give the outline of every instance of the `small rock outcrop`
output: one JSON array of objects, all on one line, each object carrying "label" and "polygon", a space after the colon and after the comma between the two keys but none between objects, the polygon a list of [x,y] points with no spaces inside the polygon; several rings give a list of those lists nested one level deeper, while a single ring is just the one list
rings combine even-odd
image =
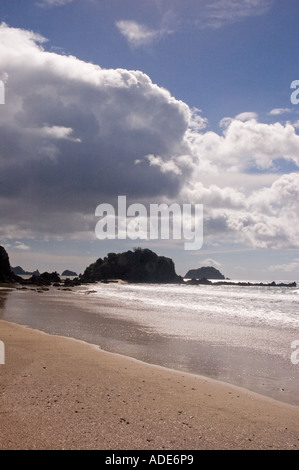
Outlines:
[{"label": "small rock outcrop", "polygon": [[78,276],[77,273],[70,270],[64,270],[62,274],[61,275],[61,276],[74,277]]},{"label": "small rock outcrop", "polygon": [[21,280],[21,284],[26,285],[31,285],[31,284],[39,286],[49,286],[53,284],[54,283],[60,283],[61,281],[59,276],[57,272],[56,271],[51,273],[45,272],[39,275],[33,275],[28,279],[23,279]]},{"label": "small rock outcrop", "polygon": [[184,277],[187,279],[225,279],[225,277],[220,271],[215,268],[211,266],[206,266],[208,267],[203,267],[196,269],[192,269],[188,271]]}]

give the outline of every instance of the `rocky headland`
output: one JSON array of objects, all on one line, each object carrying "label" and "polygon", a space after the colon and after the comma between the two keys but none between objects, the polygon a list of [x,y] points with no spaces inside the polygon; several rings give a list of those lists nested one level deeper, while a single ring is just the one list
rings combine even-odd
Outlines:
[{"label": "rocky headland", "polygon": [[124,281],[138,283],[176,283],[183,282],[182,276],[176,275],[174,263],[171,259],[163,256],[159,256],[149,249],[145,249],[137,248],[132,251],[128,251],[123,253],[109,253],[104,259],[100,258],[94,263],[87,267],[80,279],[83,282],[90,282],[107,281],[113,279],[120,279]]},{"label": "rocky headland", "polygon": [[8,254],[5,249],[4,247],[0,246],[0,282],[3,283],[12,283],[19,282],[21,278],[20,278],[15,274],[13,272],[11,268]]}]

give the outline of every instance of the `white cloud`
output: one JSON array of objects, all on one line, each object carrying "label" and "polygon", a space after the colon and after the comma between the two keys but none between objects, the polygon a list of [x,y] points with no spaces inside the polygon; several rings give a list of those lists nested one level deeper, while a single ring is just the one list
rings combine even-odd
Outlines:
[{"label": "white cloud", "polygon": [[252,119],[244,122],[238,119],[234,119],[230,120],[226,119],[223,135],[219,135],[214,132],[192,134],[188,137],[194,153],[200,156],[201,160],[205,161],[210,160],[215,167],[225,169],[243,171],[251,168],[268,169],[273,167],[276,159],[282,159],[292,161],[299,166],[299,136],[296,134],[294,126],[289,123],[283,125],[277,122],[273,124],[260,123]]},{"label": "white cloud", "polygon": [[16,241],[12,244],[8,242],[4,239],[4,244],[6,249],[14,249],[19,250],[24,252],[29,251],[30,251],[31,247],[22,242],[18,241]]},{"label": "white cloud", "polygon": [[116,23],[116,25],[120,32],[128,41],[131,45],[136,47],[148,45],[161,38],[167,32],[163,30],[154,30],[149,28],[145,25],[140,24],[134,21],[121,20]]},{"label": "white cloud", "polygon": [[271,186],[259,188],[252,193],[247,192],[245,187],[242,192],[235,189],[213,185],[206,189],[201,183],[194,183],[193,191],[187,193],[191,201],[203,203],[206,211],[206,235],[208,239],[210,232],[213,236],[218,232],[222,236],[226,234],[233,236],[235,240],[248,244],[256,248],[299,248],[299,214],[297,209],[299,201],[299,172],[278,176]]},{"label": "white cloud", "polygon": [[181,175],[182,173],[181,169],[179,167],[174,160],[174,159],[165,162],[160,156],[151,155],[147,155],[146,158],[149,162],[150,166],[154,166],[159,167],[162,173],[166,173],[169,172],[173,173],[177,175]]},{"label": "white cloud", "polygon": [[221,187],[215,184],[212,184],[208,186],[201,182],[195,181],[192,186],[187,189],[188,199],[194,201],[203,203],[207,207],[217,209],[217,210],[226,208],[227,209],[236,209],[241,208],[241,209],[246,207],[246,196],[242,192],[235,189],[231,187]]},{"label": "white cloud", "polygon": [[275,115],[273,116],[280,115],[286,113],[292,112],[291,111],[291,109],[287,108],[276,108],[272,109],[269,113],[271,115]]},{"label": "white cloud", "polygon": [[191,113],[189,123],[189,129],[195,132],[201,131],[205,129],[207,127],[208,123],[208,119],[201,116],[202,111],[195,107],[191,109]]},{"label": "white cloud", "polygon": [[234,118],[236,119],[245,122],[249,120],[256,120],[258,119],[258,115],[254,112],[244,112],[239,114]]},{"label": "white cloud", "polygon": [[295,258],[292,262],[278,265],[273,265],[269,266],[268,270],[271,272],[276,272],[274,271],[281,272],[289,273],[294,272],[299,272],[299,258]]},{"label": "white cloud", "polygon": [[18,250],[25,251],[29,251],[30,249],[31,248],[27,245],[21,242],[16,242],[14,248],[16,248]]},{"label": "white cloud", "polygon": [[224,117],[224,119],[223,117],[219,123],[220,128],[221,128],[225,129],[226,128],[233,122],[234,118],[228,117]]},{"label": "white cloud", "polygon": [[201,261],[200,260],[200,265],[203,266],[211,266],[219,270],[221,269],[222,265],[221,263],[211,258],[207,258]]},{"label": "white cloud", "polygon": [[210,26],[208,27],[219,28],[225,24],[229,24],[237,22],[247,17],[256,16],[263,14],[269,9],[272,4],[272,0],[213,0],[208,3],[204,12],[205,27]]},{"label": "white cloud", "polygon": [[167,35],[183,30],[186,26],[202,29],[213,28],[219,28],[225,25],[241,21],[248,17],[257,16],[266,13],[273,3],[273,0],[211,0],[208,2],[200,2],[197,0],[188,0],[188,8],[186,8],[186,4],[180,0],[155,0],[152,5],[159,17],[156,27],[153,28],[146,25],[146,18],[143,24],[133,20],[121,20],[116,23],[117,27],[130,44],[136,47],[148,45],[159,40]]},{"label": "white cloud", "polygon": [[56,139],[64,139],[76,142],[81,142],[81,139],[73,137],[72,135],[73,133],[73,129],[68,127],[60,126],[47,126],[45,125],[44,127],[32,129],[32,133],[34,133],[39,136],[43,138]]},{"label": "white cloud", "polygon": [[41,0],[37,2],[38,7],[39,6],[62,6],[73,2],[75,0]]}]

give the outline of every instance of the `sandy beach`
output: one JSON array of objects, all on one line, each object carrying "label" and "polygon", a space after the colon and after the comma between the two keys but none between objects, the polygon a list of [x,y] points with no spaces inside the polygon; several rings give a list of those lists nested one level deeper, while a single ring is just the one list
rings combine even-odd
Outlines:
[{"label": "sandy beach", "polygon": [[299,449],[299,408],[279,402],[231,385],[197,376],[150,365],[119,355],[101,351],[98,347],[76,340],[47,334],[5,321],[0,321],[0,336],[5,345],[5,365],[0,365],[1,388],[0,413],[0,449],[56,449],[149,450],[246,449]]}]

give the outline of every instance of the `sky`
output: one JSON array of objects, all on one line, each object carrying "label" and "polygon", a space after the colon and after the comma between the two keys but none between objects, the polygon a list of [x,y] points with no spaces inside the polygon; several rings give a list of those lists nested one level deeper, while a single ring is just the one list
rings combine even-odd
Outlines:
[{"label": "sky", "polygon": [[[191,268],[212,265],[230,279],[299,280],[299,11],[298,0],[0,0],[0,81],[4,86],[5,96],[0,105],[0,244],[7,249],[12,266],[21,265],[25,270],[56,271],[71,269],[80,274],[92,262],[110,252],[120,252],[140,246],[172,258],[178,274],[183,275]],[[149,210],[150,204],[203,205],[203,244],[199,250],[184,250],[184,239],[98,239],[95,232],[97,205],[108,204],[117,211],[118,196],[126,196],[127,204],[141,204]]]}]

